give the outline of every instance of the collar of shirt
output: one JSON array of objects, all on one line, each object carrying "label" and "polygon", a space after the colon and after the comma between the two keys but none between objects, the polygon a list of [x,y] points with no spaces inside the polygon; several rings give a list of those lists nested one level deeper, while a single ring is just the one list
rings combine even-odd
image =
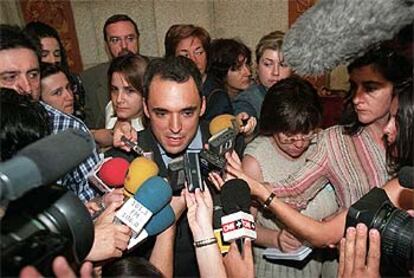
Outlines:
[{"label": "collar of shirt", "polygon": [[264,97],[265,96],[267,91],[265,87],[261,84],[259,84],[258,87],[259,91],[262,95]]},{"label": "collar of shirt", "polygon": [[[189,145],[186,149],[186,152],[200,152],[203,147],[201,131],[200,127],[198,127],[197,132],[195,136]],[[170,157],[165,151],[159,143],[157,143],[161,156],[165,165],[169,165],[167,164],[175,157]]]}]

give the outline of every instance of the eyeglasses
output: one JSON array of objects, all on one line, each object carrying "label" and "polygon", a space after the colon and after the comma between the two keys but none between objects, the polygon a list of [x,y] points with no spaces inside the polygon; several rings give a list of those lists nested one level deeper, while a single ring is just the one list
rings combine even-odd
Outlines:
[{"label": "eyeglasses", "polygon": [[312,131],[305,135],[299,135],[299,134],[291,136],[287,135],[282,132],[283,133],[280,133],[279,139],[280,143],[285,144],[290,144],[301,141],[310,141],[318,136],[318,132]]}]

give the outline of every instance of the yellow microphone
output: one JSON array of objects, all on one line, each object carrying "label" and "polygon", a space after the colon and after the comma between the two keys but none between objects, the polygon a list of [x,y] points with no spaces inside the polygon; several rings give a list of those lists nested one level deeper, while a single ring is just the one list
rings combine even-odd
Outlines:
[{"label": "yellow microphone", "polygon": [[242,122],[239,120],[234,116],[230,114],[223,114],[218,116],[217,116],[210,121],[209,128],[210,134],[214,135],[228,128],[230,128],[234,130],[236,134],[238,134],[241,126],[242,126]]},{"label": "yellow microphone", "polygon": [[138,189],[145,181],[151,177],[158,175],[159,169],[156,163],[150,159],[143,157],[137,157],[130,163],[126,177],[124,183],[124,197],[127,198],[133,196]]}]

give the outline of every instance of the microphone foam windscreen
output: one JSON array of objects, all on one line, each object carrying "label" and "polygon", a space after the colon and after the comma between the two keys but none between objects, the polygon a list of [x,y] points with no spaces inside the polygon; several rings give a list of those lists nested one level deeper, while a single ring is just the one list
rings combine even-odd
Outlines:
[{"label": "microphone foam windscreen", "polygon": [[149,178],[158,175],[159,169],[156,163],[148,158],[142,157],[138,157],[131,162],[129,166],[127,175],[124,182],[124,195],[127,197],[131,197],[144,182]]},{"label": "microphone foam windscreen", "polygon": [[209,125],[209,130],[211,135],[214,135],[227,128],[230,128],[235,129],[235,132],[238,133],[240,124],[242,123],[237,122],[236,117],[230,114],[222,114],[212,119]]},{"label": "microphone foam windscreen", "polygon": [[80,130],[71,129],[67,129],[56,134],[45,137],[21,150],[16,156],[25,156],[32,160],[37,166],[41,174],[42,180],[42,184],[50,184],[63,176],[79,165],[83,161],[92,154],[95,146],[93,140],[90,135]]},{"label": "microphone foam windscreen", "polygon": [[157,213],[161,209],[169,202],[172,196],[172,190],[170,185],[162,178],[158,176],[154,176],[145,181],[138,189],[134,197],[136,201],[137,201],[153,213]]},{"label": "microphone foam windscreen", "polygon": [[240,179],[233,179],[226,182],[223,186],[220,193],[222,206],[223,206],[223,210],[225,214],[230,214],[241,210],[245,212],[249,212],[250,204],[251,202],[250,189],[248,185],[244,180]]},{"label": "microphone foam windscreen", "polygon": [[149,236],[152,236],[158,234],[162,232],[173,224],[175,220],[175,216],[174,212],[172,208],[168,203],[167,205],[154,215],[152,217],[148,223],[144,226],[144,228],[147,232]]},{"label": "microphone foam windscreen", "polygon": [[114,158],[110,159],[103,164],[100,169],[97,175],[105,184],[111,187],[122,187],[129,167],[129,163],[126,159],[119,157]]},{"label": "microphone foam windscreen", "polygon": [[412,189],[414,188],[414,167],[412,166],[405,166],[399,171],[398,176],[398,180],[401,186]]},{"label": "microphone foam windscreen", "polygon": [[286,63],[301,75],[318,75],[333,69],[340,64],[346,64],[363,55],[369,46],[382,41],[392,39],[402,27],[411,23],[414,18],[414,0],[388,0],[384,1],[372,0],[320,0],[312,7],[302,14],[289,30],[285,36],[282,49]]}]

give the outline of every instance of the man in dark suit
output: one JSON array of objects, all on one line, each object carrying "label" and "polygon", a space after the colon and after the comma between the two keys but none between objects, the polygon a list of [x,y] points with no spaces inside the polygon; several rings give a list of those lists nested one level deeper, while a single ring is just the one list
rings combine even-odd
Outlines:
[{"label": "man in dark suit", "polygon": [[[188,152],[199,152],[210,135],[208,131],[208,125],[199,121],[205,110],[205,100],[201,93],[201,75],[195,64],[189,59],[182,57],[170,57],[160,59],[154,59],[148,67],[144,80],[144,112],[148,120],[148,128],[140,132],[122,133],[119,129],[115,131],[115,146],[124,146],[119,139],[121,135],[125,135],[135,141],[138,136],[138,144],[146,151],[152,151],[154,160],[160,168],[159,176],[167,177],[167,165],[171,160]],[[187,218],[184,216],[177,220],[174,259],[174,276],[199,276],[193,241]],[[135,158],[133,154],[128,153],[129,159]]]},{"label": "man in dark suit", "polygon": [[[81,77],[86,92],[85,101],[85,122],[89,128],[94,129],[105,128],[105,108],[110,99],[109,96],[107,72],[109,67],[109,62],[105,62],[97,65],[82,72]],[[136,24],[129,16],[122,14],[116,14],[107,19],[104,25],[103,32],[106,45],[106,49],[111,58],[112,59],[128,52],[131,52],[135,54],[139,54],[139,31]]]},{"label": "man in dark suit", "polygon": [[[166,178],[168,174],[167,168],[170,161],[188,152],[199,152],[210,137],[208,124],[200,119],[205,111],[205,98],[201,92],[202,83],[201,74],[196,65],[189,59],[181,56],[177,57],[171,56],[170,57],[154,59],[150,62],[144,77],[143,102],[145,115],[148,121],[146,129],[137,133],[126,121],[114,130],[114,146],[130,150],[120,139],[122,135],[135,142],[145,151],[153,153],[153,159],[159,167],[159,175]],[[197,277],[199,274],[192,236],[186,216],[178,217],[176,228],[176,234],[174,256],[174,276],[179,277],[186,276]],[[111,156],[123,156],[130,160],[135,158],[134,152],[122,152],[118,149],[113,149],[106,153]],[[243,136],[239,136],[236,145],[236,149],[241,150],[243,146]],[[140,246],[139,251],[146,254],[144,248],[151,248],[150,243],[147,247]],[[217,201],[215,189],[211,188],[213,199]],[[255,126],[242,131],[250,132]]]}]

